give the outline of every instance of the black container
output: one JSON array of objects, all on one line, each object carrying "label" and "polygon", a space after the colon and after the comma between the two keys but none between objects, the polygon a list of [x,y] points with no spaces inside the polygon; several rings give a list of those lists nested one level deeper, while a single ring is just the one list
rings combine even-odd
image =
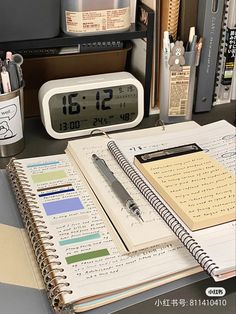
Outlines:
[{"label": "black container", "polygon": [[3,0],[0,4],[0,42],[14,41],[31,39],[50,38],[55,37],[59,34],[60,28],[60,0],[22,0],[18,1],[14,0]]}]

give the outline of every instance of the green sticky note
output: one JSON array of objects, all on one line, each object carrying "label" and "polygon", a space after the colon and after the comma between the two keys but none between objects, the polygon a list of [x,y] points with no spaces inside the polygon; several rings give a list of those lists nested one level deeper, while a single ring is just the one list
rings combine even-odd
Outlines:
[{"label": "green sticky note", "polygon": [[34,183],[38,183],[51,181],[65,178],[67,176],[64,170],[57,170],[59,171],[54,171],[38,174],[32,175],[32,179]]},{"label": "green sticky note", "polygon": [[67,264],[70,264],[86,260],[93,259],[105,256],[110,255],[107,249],[100,249],[102,250],[93,251],[79,254],[67,257],[66,260]]}]

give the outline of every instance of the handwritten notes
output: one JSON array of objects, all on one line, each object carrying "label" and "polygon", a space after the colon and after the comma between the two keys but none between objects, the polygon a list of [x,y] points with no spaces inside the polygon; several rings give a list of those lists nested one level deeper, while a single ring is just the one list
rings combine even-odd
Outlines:
[{"label": "handwritten notes", "polygon": [[[70,289],[74,291],[72,295],[65,294],[66,302],[71,302],[77,299],[81,299],[96,295],[103,295],[112,291],[118,290],[148,282],[152,279],[159,278],[159,283],[166,274],[178,273],[178,276],[183,276],[183,271],[187,270],[192,273],[198,270],[196,262],[181,243],[177,240],[167,243],[163,241],[160,245],[131,254],[121,254],[114,242],[103,218],[102,211],[96,198],[92,193],[79,170],[75,169],[66,155],[55,155],[21,160],[21,165],[31,185],[32,191],[37,197],[37,207],[52,237],[51,242],[57,253],[61,266],[55,269],[55,276],[61,275],[60,268],[64,269],[63,274],[67,276],[67,280],[70,284]],[[61,178],[45,181],[33,181],[34,174],[47,174],[51,172],[64,170],[65,175]],[[163,280],[169,280],[173,277],[169,276]],[[173,270],[173,260],[175,260],[175,267]],[[55,257],[48,256],[53,261]],[[133,294],[137,288],[132,288]],[[97,139],[91,137],[92,141]]]},{"label": "handwritten notes", "polygon": [[[122,251],[125,253],[127,249],[131,252],[146,248],[165,242],[176,241],[177,238],[160,216],[156,214],[151,205],[133,184],[110,153],[109,153],[106,145],[106,141],[102,138],[100,143],[98,143],[98,138],[91,138],[89,141],[90,145],[87,144],[88,139],[81,141],[83,140],[69,142],[70,152],[73,151],[76,159],[92,188],[94,190],[106,213],[109,217],[116,229],[116,231],[113,230],[113,237],[116,242],[117,232],[121,237],[127,248],[128,249],[122,248]],[[141,211],[144,223],[140,223],[139,219],[133,215],[132,216],[114,193],[104,177],[99,172],[91,157],[94,152],[96,152],[100,158],[103,158],[108,166],[138,205]]]},{"label": "handwritten notes", "polygon": [[146,178],[191,230],[196,230],[212,226],[234,220],[236,215],[235,206],[235,176],[233,175],[213,158],[203,151],[199,151],[188,154],[181,154],[175,157],[152,160],[145,162],[141,162],[135,157],[135,164]]}]

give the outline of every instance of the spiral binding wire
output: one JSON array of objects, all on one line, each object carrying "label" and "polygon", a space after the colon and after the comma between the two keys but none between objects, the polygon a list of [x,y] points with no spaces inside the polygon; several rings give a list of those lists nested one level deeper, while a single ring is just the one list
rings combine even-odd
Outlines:
[{"label": "spiral binding wire", "polygon": [[53,237],[48,230],[48,227],[46,226],[38,206],[37,205],[36,196],[32,191],[30,185],[23,168],[20,162],[12,159],[7,167],[7,172],[11,182],[17,201],[18,206],[26,229],[30,238],[37,262],[38,262],[43,278],[48,294],[49,299],[55,310],[60,310],[64,308],[64,305],[62,299],[63,295],[72,293],[72,290],[64,289],[64,287],[68,287],[70,283],[66,282],[66,277],[64,273],[64,269],[62,268],[52,241]]},{"label": "spiral binding wire", "polygon": [[220,101],[220,97],[221,89],[220,91],[221,82],[221,78],[223,74],[224,70],[224,54],[226,46],[226,45],[227,23],[229,15],[229,4],[230,0],[223,0],[225,1],[224,8],[224,16],[223,16],[221,32],[219,49],[218,56],[217,67],[215,79],[215,89],[213,97],[213,102],[217,103],[217,101]]},{"label": "spiral binding wire", "polygon": [[176,40],[177,32],[178,21],[179,13],[180,1],[178,0],[171,0],[169,6],[170,4],[169,13],[167,27],[167,29],[172,36],[174,40],[175,38]]},{"label": "spiral binding wire", "polygon": [[111,153],[123,170],[139,190],[142,194],[149,202],[157,212],[164,220],[177,236],[193,256],[206,272],[211,275],[215,273],[213,271],[219,268],[194,239],[187,231],[178,221],[174,216],[168,209],[161,201],[158,197],[147,185],[137,172],[130,164],[126,159],[114,141],[113,140],[108,142],[107,146]]}]

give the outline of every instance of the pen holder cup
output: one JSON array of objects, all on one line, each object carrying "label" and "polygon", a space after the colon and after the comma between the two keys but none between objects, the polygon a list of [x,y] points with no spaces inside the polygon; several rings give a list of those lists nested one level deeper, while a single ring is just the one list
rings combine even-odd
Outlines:
[{"label": "pen holder cup", "polygon": [[196,66],[196,51],[187,51],[184,55],[185,60],[185,64],[182,68],[182,71],[169,71],[169,63],[164,63],[164,52],[162,57],[161,72],[164,78],[161,84],[160,107],[160,118],[165,124],[171,123],[175,123],[187,121],[192,119],[192,113],[194,93],[195,86]]},{"label": "pen holder cup", "polygon": [[0,94],[0,157],[6,157],[13,156],[19,153],[23,150],[24,146],[23,130],[24,120],[24,112],[23,91],[24,85],[18,89],[8,93]]}]

